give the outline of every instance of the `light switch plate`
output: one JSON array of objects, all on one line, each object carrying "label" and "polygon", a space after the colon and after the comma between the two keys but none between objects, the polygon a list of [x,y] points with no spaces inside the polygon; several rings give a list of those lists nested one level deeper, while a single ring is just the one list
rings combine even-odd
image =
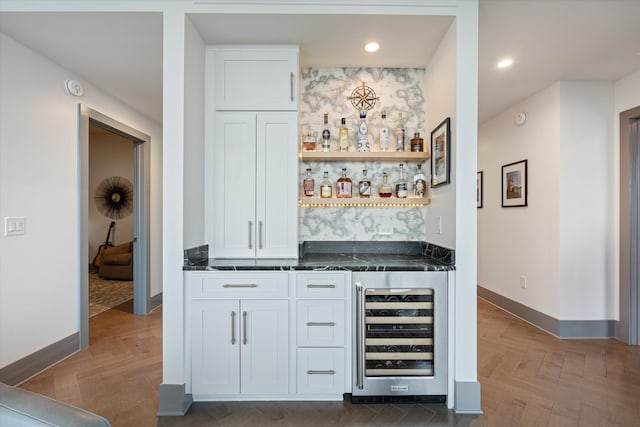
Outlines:
[{"label": "light switch plate", "polygon": [[4,235],[9,236],[24,235],[26,231],[26,221],[25,217],[5,217],[4,220]]}]

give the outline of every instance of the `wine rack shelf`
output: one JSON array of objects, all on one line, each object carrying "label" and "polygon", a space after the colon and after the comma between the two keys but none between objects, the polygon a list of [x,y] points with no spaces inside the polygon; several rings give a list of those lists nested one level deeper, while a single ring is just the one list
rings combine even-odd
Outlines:
[{"label": "wine rack shelf", "polygon": [[319,207],[417,207],[429,205],[429,198],[377,198],[373,197],[369,198],[360,198],[356,197],[350,198],[326,198],[306,197],[299,200],[299,206],[308,208]]},{"label": "wine rack shelf", "polygon": [[426,152],[316,152],[309,152],[301,151],[299,156],[301,160],[306,161],[401,161],[424,161],[430,159],[430,153]]}]

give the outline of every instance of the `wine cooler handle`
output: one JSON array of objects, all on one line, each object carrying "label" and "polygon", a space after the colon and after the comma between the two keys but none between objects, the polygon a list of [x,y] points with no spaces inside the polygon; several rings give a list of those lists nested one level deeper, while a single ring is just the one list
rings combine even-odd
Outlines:
[{"label": "wine cooler handle", "polygon": [[245,311],[243,311],[243,344],[246,345],[247,343],[247,312]]},{"label": "wine cooler handle", "polygon": [[263,223],[264,222],[260,221],[258,223],[258,249],[262,249],[263,247]]},{"label": "wine cooler handle", "polygon": [[363,319],[364,311],[364,300],[363,287],[360,282],[356,282],[355,286],[356,290],[356,387],[361,390],[364,388],[364,368],[363,364],[364,352],[364,333],[363,329],[364,317]]},{"label": "wine cooler handle", "polygon": [[252,230],[253,226],[252,221],[249,220],[248,223],[248,249],[252,249]]},{"label": "wine cooler handle", "polygon": [[294,74],[292,71],[290,74],[290,101],[294,102]]},{"label": "wine cooler handle", "polygon": [[235,311],[232,311],[231,314],[231,344],[234,345],[236,344],[236,339],[235,334],[236,336],[235,329],[235,318],[236,314]]}]

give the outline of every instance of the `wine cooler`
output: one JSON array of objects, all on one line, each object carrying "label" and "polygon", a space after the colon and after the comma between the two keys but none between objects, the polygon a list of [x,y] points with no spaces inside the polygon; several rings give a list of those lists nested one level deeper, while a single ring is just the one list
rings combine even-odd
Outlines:
[{"label": "wine cooler", "polygon": [[407,400],[445,402],[447,392],[447,272],[358,272],[353,274],[354,288],[354,352],[352,401],[357,402]]}]

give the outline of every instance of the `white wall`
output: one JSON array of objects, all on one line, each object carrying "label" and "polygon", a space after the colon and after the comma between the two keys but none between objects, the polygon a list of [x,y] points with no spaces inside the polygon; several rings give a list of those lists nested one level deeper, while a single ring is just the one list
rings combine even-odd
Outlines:
[{"label": "white wall", "polygon": [[[162,171],[158,161],[161,157],[162,143],[161,126],[104,93],[85,80],[0,33],[0,94],[0,217],[25,216],[27,223],[27,235],[10,237],[0,236],[0,368],[79,331],[78,282],[79,269],[78,168],[78,101],[94,109],[151,136],[151,296],[162,290],[160,248],[158,229],[162,215],[158,207],[162,189],[160,182]],[[72,77],[84,84],[85,94],[81,99],[64,94],[63,82]]]},{"label": "white wall", "polygon": [[[457,132],[455,132],[456,120],[456,25],[454,21],[450,27],[432,58],[426,71],[425,93],[426,97],[426,131],[423,139],[430,149],[430,132],[449,116],[451,120],[451,183],[434,188],[429,188],[428,192],[430,200],[430,204],[427,209],[426,222],[428,241],[448,248],[455,248],[455,229],[456,207],[455,203],[456,175],[455,163],[456,155],[456,142]],[[442,216],[442,234],[437,233],[437,219]],[[425,169],[429,172],[430,162],[425,164]]]},{"label": "white wall", "polygon": [[116,225],[110,236],[111,241],[115,246],[133,240],[133,214],[121,219],[114,220],[105,216],[97,209],[94,197],[98,185],[106,178],[117,176],[125,178],[133,184],[133,172],[134,168],[133,159],[133,142],[118,135],[104,131],[94,132],[90,130],[89,147],[89,174],[88,245],[89,263],[93,260],[99,247],[105,240],[111,221],[115,221]]}]

